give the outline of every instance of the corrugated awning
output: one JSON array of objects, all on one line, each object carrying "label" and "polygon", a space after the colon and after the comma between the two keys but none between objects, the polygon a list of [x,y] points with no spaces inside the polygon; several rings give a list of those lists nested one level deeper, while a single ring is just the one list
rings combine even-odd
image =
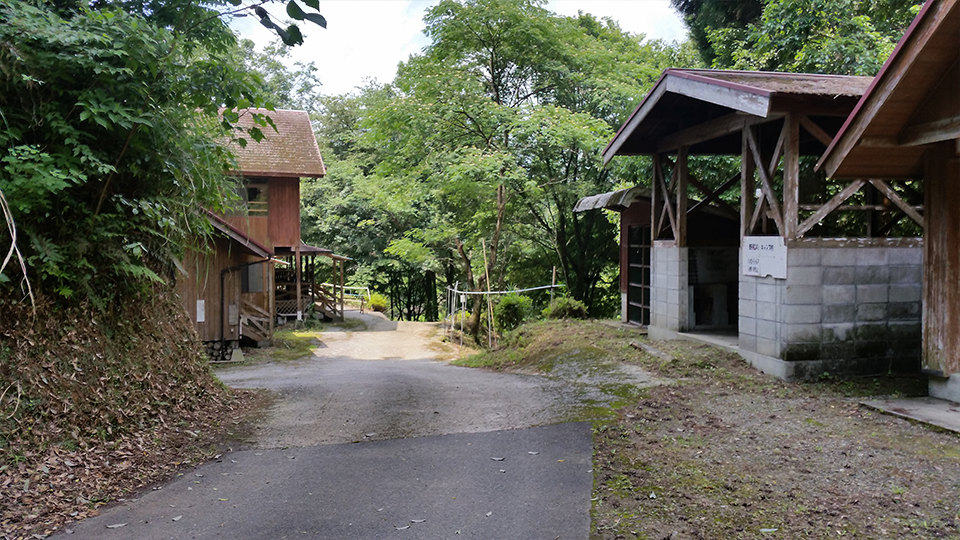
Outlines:
[{"label": "corrugated awning", "polygon": [[636,186],[635,187],[581,198],[576,204],[573,212],[578,213],[602,208],[612,210],[621,211],[625,210],[634,202],[639,198],[650,198],[650,189],[646,187]]}]

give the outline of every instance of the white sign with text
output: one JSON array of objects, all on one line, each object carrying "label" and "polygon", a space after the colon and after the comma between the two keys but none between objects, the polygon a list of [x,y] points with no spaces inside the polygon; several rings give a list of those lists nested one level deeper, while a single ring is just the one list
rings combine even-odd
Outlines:
[{"label": "white sign with text", "polygon": [[764,277],[769,276],[779,279],[786,279],[787,263],[786,248],[783,237],[775,236],[747,236],[743,238],[742,257],[742,273],[747,276]]}]

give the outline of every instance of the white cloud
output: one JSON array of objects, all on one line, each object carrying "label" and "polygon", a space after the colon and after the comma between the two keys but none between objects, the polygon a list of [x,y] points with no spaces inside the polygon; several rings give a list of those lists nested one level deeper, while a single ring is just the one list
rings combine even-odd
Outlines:
[{"label": "white cloud", "polygon": [[[393,80],[398,63],[421,51],[430,42],[423,34],[423,14],[438,0],[321,0],[320,11],[329,23],[326,30],[307,22],[299,24],[304,34],[304,45],[293,49],[294,60],[316,63],[323,93],[330,95],[348,93],[361,86],[368,77],[385,83]],[[622,29],[654,39],[681,40],[686,33],[681,22],[669,5],[669,0],[551,0],[545,8],[562,15],[574,16],[580,10],[598,17],[608,16],[618,21]],[[251,16],[234,22],[233,27],[243,38],[252,39],[261,47],[275,37]],[[273,14],[283,15],[282,3],[267,6]]]}]

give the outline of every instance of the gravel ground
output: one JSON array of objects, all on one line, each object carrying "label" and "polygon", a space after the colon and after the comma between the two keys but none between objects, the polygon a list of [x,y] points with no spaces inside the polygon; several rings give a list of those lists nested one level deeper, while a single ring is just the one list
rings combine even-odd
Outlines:
[{"label": "gravel ground", "polygon": [[662,342],[652,345],[676,358],[666,362],[641,353],[634,362],[662,375],[673,377],[676,382],[647,390],[638,402],[619,409],[617,417],[600,425],[595,436],[597,477],[595,486],[593,539],[833,538],[960,538],[960,446],[957,435],[878,413],[858,405],[863,396],[922,394],[922,380],[890,378],[791,385],[752,370],[737,355],[686,342]]},{"label": "gravel ground", "polygon": [[265,388],[276,393],[276,401],[248,443],[263,448],[316,445],[522,428],[580,419],[585,411],[595,409],[618,399],[604,388],[605,382],[629,380],[638,385],[652,384],[651,378],[635,366],[624,366],[599,373],[587,373],[571,365],[558,366],[550,377],[519,373],[503,373],[452,366],[436,358],[457,356],[456,346],[441,341],[439,324],[389,321],[378,313],[347,312],[349,318],[362,323],[360,331],[346,331],[335,327],[320,334],[313,357],[285,363],[260,363],[217,370],[222,381],[233,388]]}]

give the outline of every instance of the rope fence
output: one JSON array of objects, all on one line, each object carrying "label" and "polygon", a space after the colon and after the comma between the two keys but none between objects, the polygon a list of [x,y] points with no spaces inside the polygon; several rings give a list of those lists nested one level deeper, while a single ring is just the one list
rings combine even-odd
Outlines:
[{"label": "rope fence", "polygon": [[[446,306],[450,321],[448,326],[446,317],[443,323],[444,336],[449,331],[449,341],[454,342],[454,328],[457,314],[460,318],[460,329],[459,346],[463,346],[463,330],[467,309],[467,300],[468,296],[484,295],[482,296],[513,294],[542,290],[550,290],[552,295],[554,289],[565,288],[565,284],[556,284],[520,289],[500,291],[459,291],[459,282],[456,282],[453,287],[446,287],[447,295]],[[493,323],[493,314],[488,308],[488,345],[492,347]]]}]

